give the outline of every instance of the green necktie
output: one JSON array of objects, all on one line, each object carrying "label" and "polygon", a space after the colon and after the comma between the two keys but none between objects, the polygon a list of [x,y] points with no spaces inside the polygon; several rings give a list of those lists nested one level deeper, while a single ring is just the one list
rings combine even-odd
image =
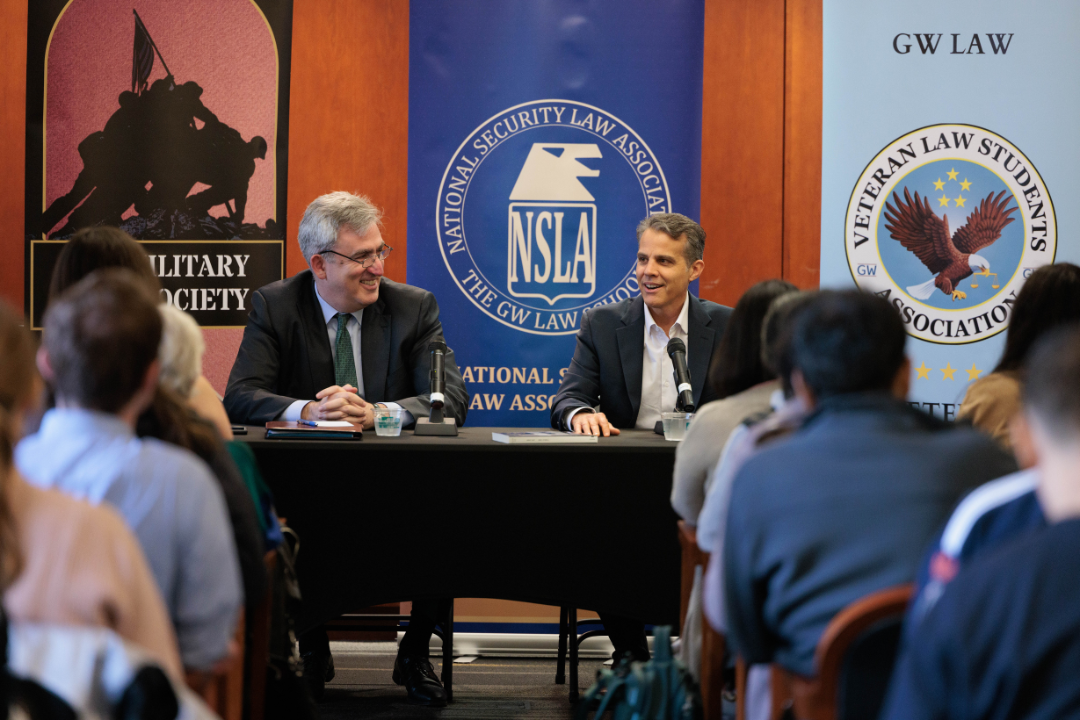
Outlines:
[{"label": "green necktie", "polygon": [[335,368],[335,381],[338,386],[343,386],[347,384],[357,387],[356,369],[351,338],[347,326],[347,321],[351,315],[339,312],[336,316],[338,320],[338,325],[336,339]]}]

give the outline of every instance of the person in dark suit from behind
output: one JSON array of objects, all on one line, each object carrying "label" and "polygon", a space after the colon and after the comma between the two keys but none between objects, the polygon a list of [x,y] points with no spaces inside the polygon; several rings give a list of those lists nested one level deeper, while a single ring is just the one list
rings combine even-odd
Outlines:
[{"label": "person in dark suit from behind", "polygon": [[[430,410],[430,342],[445,342],[436,301],[431,292],[385,279],[383,262],[392,249],[383,241],[380,229],[381,213],[366,197],[338,191],[316,198],[307,208],[298,228],[299,245],[310,269],[257,290],[252,296],[252,309],[223,400],[232,422],[259,424],[274,420],[345,420],[368,430],[373,427],[375,405],[403,408],[406,428]],[[407,687],[411,702],[439,706],[446,703],[446,694],[427,659],[431,632],[449,610],[449,600],[416,600],[394,669],[394,681]],[[304,672],[316,698],[321,698],[324,684],[335,676],[326,630],[320,627],[301,635]],[[445,413],[461,426],[467,417],[468,395],[451,350],[445,355]]]},{"label": "person in dark suit from behind", "polygon": [[[1024,503],[998,519],[992,543],[982,542],[946,586],[929,611],[907,634],[906,645],[894,673],[882,717],[886,720],[901,718],[932,718],[974,720],[997,718],[1065,718],[1080,715],[1080,606],[1075,602],[1076,580],[1080,573],[1080,327],[1075,325],[1052,332],[1037,343],[1026,361],[1021,412],[1012,422],[1013,440],[1020,455],[1029,455],[1037,464],[1034,497],[1025,494],[1016,498]],[[1017,523],[1025,515],[1032,520]]]},{"label": "person in dark suit from behind", "polygon": [[[642,220],[637,229],[638,244],[636,276],[642,295],[592,309],[583,315],[574,355],[551,408],[551,427],[578,433],[607,436],[619,434],[621,428],[653,429],[660,420],[662,412],[675,410],[677,395],[672,363],[665,349],[670,339],[681,338],[687,347],[687,360],[696,408],[719,397],[708,370],[723,337],[732,309],[689,295],[688,286],[703,273],[705,232],[697,222],[678,213],[657,213]],[[601,612],[600,616],[614,646],[616,658],[628,655],[637,660],[648,660],[649,652],[642,622]]]}]

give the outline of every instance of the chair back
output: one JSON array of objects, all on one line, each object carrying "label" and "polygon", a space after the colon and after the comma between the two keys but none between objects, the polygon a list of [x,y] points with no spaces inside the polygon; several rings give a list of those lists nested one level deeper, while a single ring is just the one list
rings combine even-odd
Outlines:
[{"label": "chair back", "polygon": [[[912,594],[912,585],[904,585],[873,593],[849,605],[830,622],[818,643],[815,659],[818,674],[816,678],[803,678],[774,665],[773,682],[785,684],[790,690],[794,715],[801,720],[856,720],[876,718],[885,697],[899,645],[902,621]],[[773,706],[773,718],[783,708]],[[774,686],[774,704],[779,699]]]}]

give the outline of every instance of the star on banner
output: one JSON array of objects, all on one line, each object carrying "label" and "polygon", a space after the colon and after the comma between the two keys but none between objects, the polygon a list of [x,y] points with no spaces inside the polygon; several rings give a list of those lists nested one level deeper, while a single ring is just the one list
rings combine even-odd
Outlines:
[{"label": "star on banner", "polygon": [[938,180],[933,183],[935,187],[935,190],[942,191],[943,191],[944,186],[945,182],[940,180],[940,177]]},{"label": "star on banner", "polygon": [[926,366],[924,361],[919,368],[913,368],[917,374],[916,379],[929,379],[929,373],[931,369]]},{"label": "star on banner", "polygon": [[948,362],[946,368],[940,370],[943,374],[943,380],[954,380],[953,374],[959,369],[951,368],[951,364]]},{"label": "star on banner", "polygon": [[965,178],[965,180],[960,183],[961,185],[962,190],[966,191],[970,190],[971,182],[969,181]]},{"label": "star on banner", "polygon": [[963,196],[959,196],[955,199],[955,203],[956,207],[963,207],[965,206],[966,198],[961,197]]},{"label": "star on banner", "polygon": [[978,378],[982,371],[977,368],[973,362],[972,368],[964,371],[968,374],[968,380],[970,381],[974,380]]},{"label": "star on banner", "polygon": [[949,199],[945,196],[943,195],[942,197],[938,199],[939,201],[939,207],[948,207],[949,205]]},{"label": "star on banner", "polygon": [[947,172],[949,179],[954,181],[957,180],[958,172],[954,169]]}]

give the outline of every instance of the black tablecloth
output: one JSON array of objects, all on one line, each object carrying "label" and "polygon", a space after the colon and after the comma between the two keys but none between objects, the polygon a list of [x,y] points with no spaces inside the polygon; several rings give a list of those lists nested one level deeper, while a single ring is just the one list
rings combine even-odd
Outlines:
[{"label": "black tablecloth", "polygon": [[675,446],[652,432],[628,431],[593,445],[506,445],[491,440],[492,428],[462,428],[458,438],[416,437],[406,430],[400,438],[378,438],[372,431],[359,441],[266,440],[262,428],[249,428],[249,435],[237,437],[250,443],[279,510],[302,539],[297,567],[303,596],[302,630],[371,604],[438,597],[480,597],[516,600],[612,612],[656,624],[676,624],[678,617],[680,560],[676,520],[669,503]]}]

